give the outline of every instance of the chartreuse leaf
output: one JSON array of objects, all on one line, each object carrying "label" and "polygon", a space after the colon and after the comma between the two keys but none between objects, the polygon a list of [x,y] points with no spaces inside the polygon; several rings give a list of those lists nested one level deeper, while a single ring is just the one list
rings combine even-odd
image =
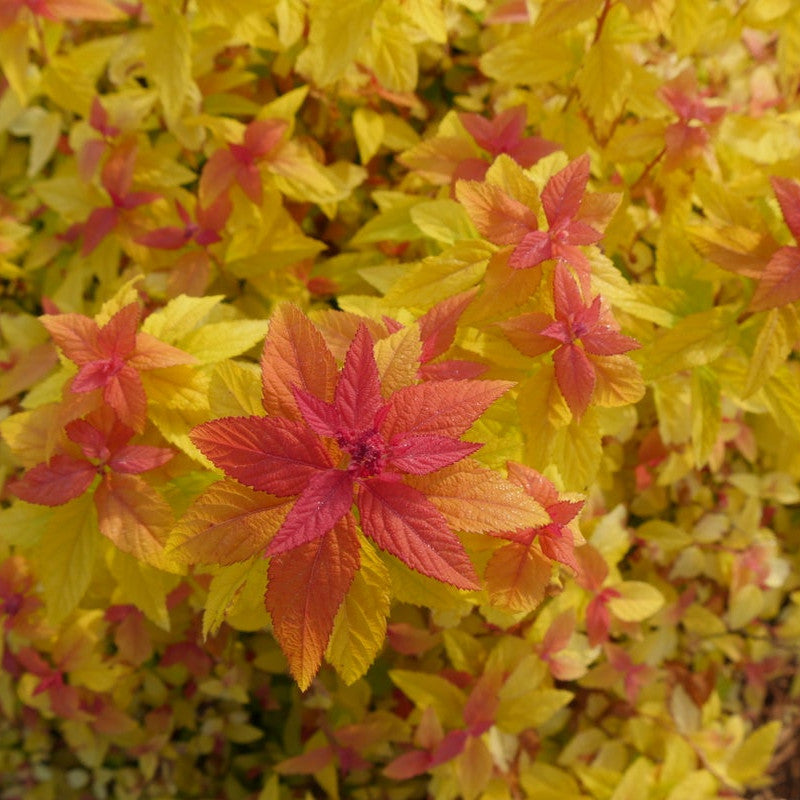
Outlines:
[{"label": "chartreuse leaf", "polygon": [[361,553],[361,565],[336,616],[332,633],[326,653],[326,658],[347,684],[351,684],[365,673],[384,644],[386,632],[386,619],[390,605],[390,580],[388,570],[370,545],[362,540]]},{"label": "chartreuse leaf", "polygon": [[366,3],[361,0],[346,0],[333,6],[323,0],[315,0],[312,13],[308,15],[311,21],[308,37],[309,44],[298,59],[297,67],[300,72],[309,74],[313,81],[320,86],[327,86],[341,78],[356,56],[363,43],[368,36],[371,24],[380,3],[371,0]]},{"label": "chartreuse leaf", "polygon": [[705,365],[717,359],[722,353],[727,345],[735,340],[736,332],[733,326],[735,311],[731,306],[720,306],[683,318],[673,328],[660,332],[652,343],[643,348],[633,357],[642,364],[643,379],[651,380],[690,368]]},{"label": "chartreuse leaf", "polygon": [[217,363],[242,354],[264,339],[267,329],[266,321],[242,319],[238,320],[209,323],[194,331],[180,341],[180,348],[196,357],[201,363]]},{"label": "chartreuse leaf", "polygon": [[90,492],[54,510],[34,552],[38,565],[38,573],[44,588],[44,595],[48,616],[54,624],[59,623],[78,605],[90,583],[101,539],[94,504]]},{"label": "chartreuse leaf", "polygon": [[263,610],[263,594],[266,581],[267,562],[259,555],[248,560],[228,565],[219,569],[212,578],[204,606],[203,619],[203,634],[204,638],[215,634],[243,593],[249,582],[255,581],[260,587],[259,597],[254,606]]},{"label": "chartreuse leaf", "polygon": [[587,796],[582,793],[576,779],[568,772],[556,766],[539,761],[535,761],[520,767],[520,783],[527,796],[535,797],[539,800],[586,800]]},{"label": "chartreuse leaf", "polygon": [[153,312],[147,317],[141,326],[141,330],[167,343],[175,345],[182,339],[192,333],[200,324],[204,322],[213,309],[224,299],[224,295],[211,295],[203,297],[192,297],[185,295],[181,295],[169,301],[164,307]]}]

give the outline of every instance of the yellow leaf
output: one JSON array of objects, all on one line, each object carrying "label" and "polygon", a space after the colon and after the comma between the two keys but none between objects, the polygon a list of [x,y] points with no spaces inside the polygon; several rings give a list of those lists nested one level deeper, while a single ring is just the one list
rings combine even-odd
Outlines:
[{"label": "yellow leaf", "polygon": [[735,780],[747,785],[760,785],[765,781],[773,753],[776,747],[781,728],[781,721],[775,720],[762,726],[748,736],[731,755],[731,759],[728,768],[728,774]]},{"label": "yellow leaf", "polygon": [[645,385],[638,367],[631,358],[623,354],[607,356],[593,356],[592,361],[595,370],[596,382],[592,403],[604,407],[616,407],[625,406],[636,403],[643,397],[645,390]]},{"label": "yellow leaf", "polygon": [[410,217],[413,224],[425,235],[446,245],[452,245],[459,241],[478,238],[478,235],[462,205],[450,199],[442,199],[423,202],[410,208]]},{"label": "yellow leaf", "polygon": [[800,73],[800,14],[795,7],[794,11],[781,21],[778,28],[778,38],[777,56],[781,91],[787,93],[787,96],[794,96],[798,86],[798,73]]},{"label": "yellow leaf", "polygon": [[389,588],[390,584],[389,573],[371,546],[362,544],[361,555],[361,565],[335,618],[333,630],[327,647],[326,658],[348,685],[363,676],[384,644],[386,631],[386,620],[390,606]]},{"label": "yellow leaf", "polygon": [[730,306],[719,306],[709,310],[690,315],[682,319],[671,329],[660,332],[652,343],[636,352],[636,360],[642,364],[643,377],[647,381],[687,369],[710,363],[719,357],[736,334],[734,326],[735,312]]},{"label": "yellow leaf", "polygon": [[540,35],[523,26],[518,26],[523,29],[521,33],[515,36],[504,37],[499,43],[482,55],[479,62],[481,71],[486,75],[502,83],[527,85],[532,86],[537,84],[563,80],[570,75],[573,58],[573,53],[561,37]]},{"label": "yellow leaf", "polygon": [[310,26],[308,37],[308,47],[300,55],[297,62],[298,71],[309,75],[316,84],[325,87],[340,79],[351,64],[369,33],[375,13],[380,5],[374,0],[342,0],[332,3],[327,0],[315,0],[308,11]]},{"label": "yellow leaf", "polygon": [[466,700],[464,693],[451,682],[438,675],[415,671],[395,669],[389,672],[389,676],[392,681],[419,709],[423,710],[428,707],[432,707],[443,727],[458,727],[463,725],[462,710]]},{"label": "yellow leaf", "polygon": [[366,164],[378,151],[383,140],[385,129],[385,123],[382,115],[371,109],[363,107],[355,110],[352,119],[352,123],[360,158],[362,164]]},{"label": "yellow leaf", "polygon": [[398,92],[411,92],[416,88],[418,75],[417,53],[405,30],[397,24],[403,20],[398,13],[391,13],[391,6],[384,3],[372,27],[371,35],[362,51],[364,64],[373,71],[378,82],[389,91]]},{"label": "yellow leaf", "polygon": [[759,389],[787,357],[794,343],[800,336],[800,326],[796,310],[791,305],[772,309],[766,313],[759,331],[754,350],[748,362],[748,373],[742,397],[747,398]]},{"label": "yellow leaf", "polygon": [[197,358],[200,363],[214,363],[224,361],[240,355],[264,340],[267,330],[267,322],[263,320],[251,320],[237,320],[208,323],[181,339],[179,347]]},{"label": "yellow leaf", "polygon": [[800,440],[800,377],[797,370],[787,363],[778,369],[763,387],[764,397],[770,413],[781,430],[787,431],[796,440]]},{"label": "yellow leaf", "polygon": [[653,763],[644,757],[639,757],[628,767],[609,800],[639,800],[644,796],[649,796],[655,782],[655,768]]},{"label": "yellow leaf", "polygon": [[611,598],[608,602],[608,607],[612,614],[624,622],[639,622],[656,613],[664,605],[664,598],[660,591],[651,585],[640,581],[624,581],[614,587],[622,596]]},{"label": "yellow leaf", "polygon": [[[553,437],[551,453],[552,463],[558,470],[566,490],[573,491],[583,491],[594,480],[602,458],[602,443],[597,421],[597,414],[590,409],[579,422],[574,420],[567,426],[558,429]],[[545,469],[549,464],[543,464],[540,469]]]},{"label": "yellow leaf", "polygon": [[54,510],[35,552],[38,565],[37,572],[42,581],[48,617],[55,624],[64,619],[79,603],[90,583],[100,541],[100,536],[95,509],[91,493],[85,494]]},{"label": "yellow leaf", "polygon": [[581,102],[593,122],[598,134],[604,138],[610,131],[611,125],[621,114],[632,79],[629,61],[620,51],[608,32],[610,28],[606,26],[598,41],[593,44],[584,58],[582,66],[575,79],[580,94]]},{"label": "yellow leaf", "polygon": [[215,372],[211,376],[209,388],[209,401],[211,416],[215,418],[230,416],[261,416],[266,413],[261,403],[261,374],[259,366],[251,363],[226,360],[217,365]]},{"label": "yellow leaf", "polygon": [[108,553],[109,568],[116,581],[113,597],[114,602],[122,604],[133,604],[138,608],[153,622],[164,630],[170,630],[170,618],[166,603],[166,597],[177,585],[181,579],[179,575],[166,573],[136,559],[132,556],[115,548],[109,548]]},{"label": "yellow leaf", "polygon": [[208,316],[215,307],[224,299],[224,295],[212,295],[201,297],[193,297],[185,295],[181,295],[169,301],[163,308],[156,310],[147,317],[141,326],[141,330],[157,338],[166,343],[174,345],[195,330]]},{"label": "yellow leaf", "polygon": [[692,401],[692,445],[695,464],[697,468],[701,468],[707,461],[718,438],[721,422],[721,401],[719,381],[714,373],[709,368],[701,367],[693,371],[691,387]]},{"label": "yellow leaf", "polygon": [[760,588],[754,584],[747,584],[734,593],[730,600],[727,615],[730,630],[737,630],[743,628],[760,614],[764,606],[765,598]]},{"label": "yellow leaf", "polygon": [[152,23],[146,46],[146,64],[149,76],[157,88],[158,94],[168,127],[172,128],[182,119],[185,101],[196,88],[191,76],[191,58],[192,40],[187,20],[182,11],[182,6],[168,0],[146,0],[145,4]]},{"label": "yellow leaf", "polygon": [[374,348],[374,352],[381,381],[381,385],[384,397],[388,397],[395,392],[404,387],[417,383],[418,372],[422,348],[417,325],[403,327],[389,336],[377,341]]},{"label": "yellow leaf", "polygon": [[428,309],[440,301],[473,287],[484,273],[489,257],[493,251],[490,245],[476,240],[458,243],[438,256],[427,258],[420,262],[410,265],[405,275],[398,280],[386,294],[384,301],[391,307]]}]

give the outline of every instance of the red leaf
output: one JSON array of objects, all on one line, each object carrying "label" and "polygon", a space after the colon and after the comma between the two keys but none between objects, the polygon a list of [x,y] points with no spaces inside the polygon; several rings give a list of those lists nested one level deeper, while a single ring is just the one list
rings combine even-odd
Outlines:
[{"label": "red leaf", "polygon": [[509,479],[517,483],[532,497],[549,511],[549,507],[558,502],[559,497],[557,489],[552,482],[536,470],[528,466],[514,462],[508,462],[507,467]]},{"label": "red leaf", "polygon": [[453,464],[477,451],[482,445],[478,443],[463,442],[449,437],[430,435],[412,435],[398,436],[390,445],[388,466],[402,472],[423,475]]},{"label": "red leaf", "polygon": [[552,318],[541,312],[530,312],[500,323],[499,326],[503,331],[506,337],[517,350],[530,357],[536,357],[553,349],[558,346],[558,342],[551,336],[543,335],[542,332],[553,322]]},{"label": "red leaf", "polygon": [[311,430],[320,435],[335,438],[341,429],[341,420],[336,408],[333,404],[328,403],[305,391],[293,387],[293,392],[296,404],[305,422]]},{"label": "red leaf", "polygon": [[372,479],[360,483],[357,501],[364,533],[383,549],[398,558],[411,568],[423,574],[463,589],[478,589],[477,576],[464,548],[457,536],[449,529],[443,516],[422,493],[398,481]]},{"label": "red leaf", "polygon": [[289,663],[290,670],[303,691],[309,686],[320,665],[332,631],[335,617],[360,563],[359,544],[353,519],[348,515],[326,534],[287,553],[274,556],[270,562],[265,602],[272,619],[274,633]]},{"label": "red leaf", "polygon": [[508,153],[520,142],[526,125],[527,117],[525,106],[521,105],[506,110],[496,116],[492,121],[474,113],[459,113],[459,120],[480,147],[493,154]]},{"label": "red leaf", "polygon": [[340,420],[340,429],[353,433],[365,431],[372,427],[379,410],[384,406],[378,369],[373,352],[373,340],[366,326],[362,324],[358,329],[347,352],[342,370],[336,387],[334,404]]},{"label": "red leaf", "polygon": [[785,246],[778,249],[767,264],[762,273],[758,286],[749,306],[750,311],[761,311],[783,306],[800,299],[800,247]]},{"label": "red leaf", "polygon": [[438,303],[418,320],[422,345],[421,361],[426,362],[446,352],[453,342],[459,317],[474,298],[477,293],[477,287],[452,296]]},{"label": "red leaf", "polygon": [[509,257],[508,264],[511,269],[527,269],[542,263],[553,257],[553,246],[549,233],[542,231],[531,231],[522,238]]},{"label": "red leaf", "polygon": [[178,365],[195,363],[196,359],[188,353],[165,343],[145,332],[138,332],[135,338],[135,347],[128,359],[128,364],[138,370],[146,370],[169,367]]},{"label": "red leaf", "polygon": [[389,401],[389,406],[381,431],[388,441],[394,436],[412,433],[440,435],[456,438],[460,437],[488,407],[507,391],[514,384],[502,381],[462,380],[446,380],[429,382],[403,388],[394,393]]},{"label": "red leaf", "polygon": [[589,156],[585,154],[569,164],[550,178],[541,195],[542,202],[548,222],[551,228],[559,221],[571,219],[577,215],[588,181],[590,172],[590,165]]},{"label": "red leaf", "polygon": [[393,759],[383,770],[383,774],[390,779],[400,781],[416,777],[428,771],[432,765],[432,756],[428,751],[422,750],[411,750]]},{"label": "red leaf", "polygon": [[561,347],[554,353],[555,373],[557,382],[560,390],[575,417],[579,419],[586,410],[590,402],[596,380],[594,368],[583,350],[574,344],[570,344]]},{"label": "red leaf", "polygon": [[136,333],[141,315],[141,309],[137,303],[132,303],[117,311],[99,331],[98,336],[98,345],[106,357],[114,357],[125,358],[133,352],[136,344]]},{"label": "red leaf", "polygon": [[120,449],[110,457],[108,464],[111,469],[121,473],[136,474],[152,470],[166,463],[173,458],[174,453],[167,448],[145,445],[130,445]]},{"label": "red leaf", "polygon": [[326,534],[348,513],[353,503],[353,491],[354,477],[346,470],[330,469],[313,475],[307,486],[295,503],[280,529],[267,548],[266,555],[273,556],[289,551]]},{"label": "red leaf", "polygon": [[317,437],[302,423],[275,417],[227,417],[202,424],[194,428],[190,435],[191,440],[216,466],[235,479],[252,488],[279,496],[297,495],[304,490],[314,475],[333,466],[330,458]]},{"label": "red leaf", "polygon": [[785,221],[796,241],[800,244],[800,185],[797,181],[778,177],[771,177],[770,182],[781,209]]},{"label": "red leaf", "polygon": [[205,207],[209,207],[220,197],[228,192],[234,183],[238,162],[232,153],[226,148],[222,148],[213,153],[205,164],[201,173],[198,190],[199,202]]},{"label": "red leaf", "polygon": [[27,471],[22,478],[9,484],[8,488],[11,493],[24,501],[49,506],[55,506],[63,504],[81,495],[88,489],[97,473],[97,468],[89,462],[66,455],[55,455],[46,463],[38,464]]},{"label": "red leaf", "polygon": [[103,398],[116,412],[120,420],[138,432],[143,431],[147,420],[147,399],[139,373],[126,363],[110,380],[103,388]]},{"label": "red leaf", "polygon": [[85,257],[92,253],[108,234],[116,227],[120,212],[117,207],[101,207],[93,210],[83,225],[84,239],[80,254]]},{"label": "red leaf", "polygon": [[288,122],[281,119],[268,119],[252,121],[246,128],[243,143],[253,157],[260,158],[272,151],[282,138],[288,127]]}]

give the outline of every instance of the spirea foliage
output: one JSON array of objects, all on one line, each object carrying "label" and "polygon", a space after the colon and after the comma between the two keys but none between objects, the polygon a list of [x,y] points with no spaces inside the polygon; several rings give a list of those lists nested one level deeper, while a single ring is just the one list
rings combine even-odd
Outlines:
[{"label": "spirea foliage", "polygon": [[800,289],[800,11],[778,0],[270,0],[0,0],[0,798],[357,798],[676,800],[759,796],[795,752],[800,624],[800,372],[797,367]]}]

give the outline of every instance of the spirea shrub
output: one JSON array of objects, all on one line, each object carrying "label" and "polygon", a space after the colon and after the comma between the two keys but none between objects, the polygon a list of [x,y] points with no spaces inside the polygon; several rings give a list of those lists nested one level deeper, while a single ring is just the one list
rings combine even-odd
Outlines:
[{"label": "spirea shrub", "polygon": [[178,798],[268,800],[299,798],[521,800],[704,800],[766,796],[796,743],[800,614],[800,369],[796,355],[800,336],[800,10],[780,0],[59,0],[1,0],[0,19],[0,795],[3,800]]}]

